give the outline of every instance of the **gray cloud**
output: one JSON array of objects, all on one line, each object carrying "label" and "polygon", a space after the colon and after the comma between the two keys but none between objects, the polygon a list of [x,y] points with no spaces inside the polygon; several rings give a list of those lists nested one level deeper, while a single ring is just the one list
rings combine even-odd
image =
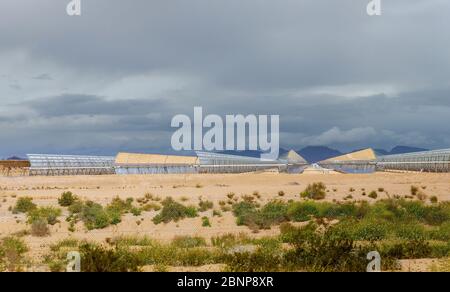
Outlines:
[{"label": "gray cloud", "polygon": [[32,78],[36,80],[49,81],[54,79],[50,76],[50,75],[46,73],[42,73],[42,74],[37,75]]},{"label": "gray cloud", "polygon": [[122,149],[145,151],[167,149],[170,139],[170,119],[176,113],[192,114],[193,106],[204,106],[206,113],[227,114],[277,114],[281,115],[282,145],[296,147],[312,144],[326,144],[343,150],[369,146],[389,148],[398,144],[435,148],[449,147],[450,97],[450,36],[443,28],[448,26],[450,2],[443,0],[411,0],[383,1],[383,17],[368,17],[365,13],[366,1],[342,0],[217,1],[199,0],[150,1],[136,0],[131,3],[119,0],[83,0],[83,15],[77,18],[65,16],[66,0],[41,0],[38,5],[31,0],[3,0],[0,6],[0,129],[3,138],[0,147],[0,156],[16,153],[44,151],[67,152],[113,152]]}]

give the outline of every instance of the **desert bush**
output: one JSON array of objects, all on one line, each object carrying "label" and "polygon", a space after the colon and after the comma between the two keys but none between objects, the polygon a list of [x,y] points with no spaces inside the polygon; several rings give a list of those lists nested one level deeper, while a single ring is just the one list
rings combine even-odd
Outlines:
[{"label": "desert bush", "polygon": [[74,201],[68,208],[69,212],[72,214],[78,214],[82,212],[83,211],[84,203],[81,201]]},{"label": "desert bush", "polygon": [[202,201],[204,200],[200,201],[198,205],[199,205],[199,212],[204,212],[213,208],[214,206],[213,202],[209,201]]},{"label": "desert bush", "polygon": [[31,232],[32,236],[40,237],[44,237],[50,235],[50,231],[46,220],[42,218],[38,218],[32,222],[31,225]]},{"label": "desert bush", "polygon": [[304,227],[298,228],[292,226],[286,225],[281,229],[283,240],[294,247],[287,251],[285,257],[285,265],[308,271],[365,271],[367,264],[366,256],[367,254],[366,250],[355,245],[352,239],[346,237],[328,230],[323,233],[317,233],[315,224],[310,224]]},{"label": "desert bush", "polygon": [[228,253],[223,256],[222,259],[226,266],[224,269],[225,272],[276,272],[283,269],[282,253],[276,252],[262,248],[257,248],[255,252],[240,252]]},{"label": "desert bush", "polygon": [[142,210],[147,212],[152,211],[158,211],[162,208],[161,207],[159,204],[153,203],[149,203],[142,206]]},{"label": "desert bush", "polygon": [[133,216],[140,216],[142,212],[142,210],[141,209],[136,207],[132,207],[130,211]]},{"label": "desert bush", "polygon": [[75,201],[78,201],[78,197],[73,194],[73,193],[69,191],[61,194],[60,198],[58,198],[58,204],[63,207],[68,207],[75,203]]},{"label": "desert bush", "polygon": [[103,247],[103,246],[90,243],[83,243],[79,248],[82,264],[80,269],[84,272],[135,272],[140,271],[140,267],[144,264],[136,254],[120,247],[110,248]]},{"label": "desert bush", "polygon": [[54,225],[59,222],[57,218],[62,215],[61,209],[49,206],[50,207],[40,207],[29,212],[28,215],[28,223],[33,224],[33,222],[40,220],[45,220],[47,224]]},{"label": "desert bush", "polygon": [[281,197],[285,196],[285,192],[283,191],[279,191],[278,194],[278,196],[282,196]]},{"label": "desert bush", "polygon": [[152,219],[155,224],[163,223],[167,223],[171,221],[175,221],[176,222],[182,219],[186,218],[190,218],[197,217],[197,209],[194,207],[187,207],[175,201],[170,197],[169,197],[162,202],[163,207],[159,214]]},{"label": "desert bush", "polygon": [[221,236],[216,236],[211,238],[211,244],[215,247],[226,249],[230,248],[240,243],[241,241],[235,234],[229,233],[230,234],[219,235]]},{"label": "desert bush", "polygon": [[12,211],[14,212],[12,213],[26,213],[36,208],[37,206],[32,201],[34,200],[30,197],[21,197],[20,199],[19,197],[15,205],[15,206]]},{"label": "desert bush", "polygon": [[309,184],[307,187],[300,195],[302,198],[306,198],[316,200],[321,200],[325,198],[326,194],[326,185],[321,182],[317,183]]},{"label": "desert bush", "polygon": [[22,239],[14,237],[6,237],[0,240],[0,271],[7,271],[11,272],[22,271],[23,267],[26,263],[25,255],[28,251],[28,247]]},{"label": "desert bush", "polygon": [[159,243],[149,247],[145,247],[137,252],[137,257],[147,265],[156,265],[179,266],[199,266],[218,263],[220,260],[220,253],[214,250],[209,250],[202,247],[184,248],[180,248],[173,245],[163,245]]},{"label": "desert bush", "polygon": [[319,209],[316,203],[314,202],[297,202],[290,204],[287,210],[287,215],[289,219],[298,222],[303,222],[311,220],[312,217],[315,217],[319,215]]},{"label": "desert bush", "polygon": [[427,234],[425,227],[419,224],[411,222],[407,223],[400,224],[398,223],[393,226],[391,226],[392,233],[394,233],[397,238],[402,239],[409,240],[413,240],[424,239],[428,237]]},{"label": "desert bush", "polygon": [[388,225],[382,222],[375,220],[370,220],[366,219],[359,222],[355,224],[354,228],[354,232],[353,239],[357,240],[372,241],[379,241],[383,239],[387,238],[388,232]]},{"label": "desert bush", "polygon": [[368,196],[369,198],[376,199],[378,198],[378,195],[376,191],[371,191]]},{"label": "desert bush", "polygon": [[429,232],[429,238],[435,240],[440,240],[450,242],[450,222],[446,222],[434,229]]},{"label": "desert bush", "polygon": [[413,184],[410,188],[410,192],[412,196],[416,196],[418,194],[419,190],[420,189],[416,186],[413,186]]},{"label": "desert bush", "polygon": [[181,248],[187,248],[202,247],[206,246],[206,242],[204,238],[196,236],[192,237],[193,236],[177,236],[172,240],[171,244],[176,247]]},{"label": "desert bush", "polygon": [[84,205],[81,212],[81,219],[85,225],[88,230],[97,229],[102,229],[110,225],[111,219],[109,215],[101,205],[88,200]]},{"label": "desert bush", "polygon": [[228,199],[233,199],[235,195],[235,193],[228,193],[227,195]]},{"label": "desert bush", "polygon": [[280,201],[274,201],[270,202],[265,205],[260,209],[257,208],[255,204],[248,202],[244,201],[233,205],[233,212],[237,219],[237,225],[245,225],[251,228],[260,228],[267,229],[271,227],[272,225],[277,224],[284,222],[288,220],[287,213],[288,208],[287,204]]},{"label": "desert bush", "polygon": [[211,225],[210,221],[208,217],[205,216],[201,218],[202,220],[202,227],[211,227]]},{"label": "desert bush", "polygon": [[113,214],[122,214],[129,213],[133,207],[132,202],[133,204],[133,200],[132,198],[128,198],[125,200],[120,199],[119,197],[115,197],[106,207],[106,211]]},{"label": "desert bush", "polygon": [[382,257],[388,257],[398,259],[411,259],[426,258],[431,256],[432,250],[428,242],[422,239],[417,239],[419,240],[404,241],[393,243],[383,243],[380,249],[380,253]]},{"label": "desert bush", "polygon": [[434,196],[430,197],[430,201],[433,205],[434,204],[438,203],[438,199],[437,196]]},{"label": "desert bush", "polygon": [[273,225],[279,224],[288,220],[287,213],[288,208],[287,204],[281,201],[273,201],[268,203],[261,208],[259,213],[262,220],[262,224],[261,227],[268,228]]}]

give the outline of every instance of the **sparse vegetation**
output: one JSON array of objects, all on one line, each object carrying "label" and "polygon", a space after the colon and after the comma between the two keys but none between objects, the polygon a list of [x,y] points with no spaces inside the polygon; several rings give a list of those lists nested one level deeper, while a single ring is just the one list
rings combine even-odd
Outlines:
[{"label": "sparse vegetation", "polygon": [[78,201],[78,197],[73,194],[73,193],[69,191],[61,194],[60,198],[58,200],[58,204],[63,207],[68,207],[72,205],[77,201]]},{"label": "sparse vegetation", "polygon": [[40,237],[44,237],[50,235],[50,231],[46,220],[42,218],[38,218],[38,219],[33,221],[31,224],[31,233],[33,236]]},{"label": "sparse vegetation", "polygon": [[204,216],[203,218],[202,216],[202,227],[211,227],[211,225],[210,221],[208,217]]},{"label": "sparse vegetation", "polygon": [[199,207],[198,211],[200,212],[204,212],[213,208],[214,206],[213,202],[209,201],[203,201],[203,200],[199,202]]},{"label": "sparse vegetation", "polygon": [[194,207],[187,207],[175,201],[170,197],[169,197],[162,202],[163,207],[159,214],[152,219],[155,224],[163,223],[167,223],[171,221],[175,221],[176,222],[182,219],[186,218],[190,218],[197,217],[197,209]]},{"label": "sparse vegetation", "polygon": [[62,215],[61,209],[53,207],[39,207],[39,208],[31,210],[28,214],[28,224],[32,224],[36,221],[42,221],[42,220],[51,225],[55,225],[58,221],[58,217]]},{"label": "sparse vegetation", "polygon": [[376,199],[378,198],[378,193],[375,191],[371,191],[368,196],[369,198]]},{"label": "sparse vegetation", "polygon": [[14,272],[23,271],[26,264],[25,253],[28,252],[28,247],[22,239],[14,237],[6,237],[0,240],[0,271],[5,271]]},{"label": "sparse vegetation", "polygon": [[303,198],[311,199],[316,200],[321,200],[325,198],[326,194],[326,185],[321,182],[317,183],[314,183],[307,186],[307,188],[299,195]]},{"label": "sparse vegetation", "polygon": [[13,213],[26,213],[36,208],[37,207],[36,204],[33,203],[33,199],[30,197],[21,197],[20,199],[19,197],[14,208],[12,209]]}]

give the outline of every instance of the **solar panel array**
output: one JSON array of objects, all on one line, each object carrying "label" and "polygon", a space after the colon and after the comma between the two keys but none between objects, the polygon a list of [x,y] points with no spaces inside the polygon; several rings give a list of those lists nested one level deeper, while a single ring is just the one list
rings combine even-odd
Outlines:
[{"label": "solar panel array", "polygon": [[286,170],[287,165],[287,161],[278,160],[274,161],[270,161],[262,160],[258,158],[224,154],[208,152],[196,152],[199,159],[200,169],[200,173],[241,173],[272,169],[282,170]]},{"label": "solar panel array", "polygon": [[392,170],[409,171],[432,172],[450,172],[450,149],[442,149],[444,150],[439,150],[419,152],[403,154],[382,156],[378,157],[377,162],[377,170]]},{"label": "solar panel array", "polygon": [[43,175],[53,176],[62,175],[91,175],[114,174],[114,163],[115,157],[103,156],[93,156],[71,155],[59,155],[37,154],[27,154],[31,165],[30,168],[30,176]]}]

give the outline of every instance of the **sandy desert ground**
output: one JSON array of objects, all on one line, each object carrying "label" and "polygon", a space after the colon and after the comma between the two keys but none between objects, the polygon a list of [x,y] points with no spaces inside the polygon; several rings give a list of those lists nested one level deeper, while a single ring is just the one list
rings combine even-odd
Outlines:
[{"label": "sandy desert ground", "polygon": [[[352,192],[353,200],[372,200],[361,195],[363,190],[368,191],[384,188],[384,192],[379,193],[378,199],[396,195],[408,195],[412,185],[421,186],[429,196],[437,196],[440,201],[450,201],[450,174],[404,173],[348,174],[302,174],[298,175],[269,173],[252,173],[250,174],[229,174],[225,175],[213,174],[161,175],[93,176],[47,177],[0,177],[0,238],[29,228],[26,223],[26,217],[22,214],[14,214],[7,209],[14,205],[18,197],[31,196],[38,206],[58,206],[57,198],[65,191],[70,191],[86,200],[91,200],[106,205],[116,196],[125,199],[129,197],[138,198],[149,192],[163,199],[170,196],[179,201],[183,200],[186,205],[197,205],[200,199],[213,201],[216,206],[222,200],[227,200],[227,194],[232,192],[239,196],[252,193],[256,191],[260,192],[262,204],[274,199],[293,200],[299,199],[299,194],[309,183],[324,182],[329,190],[326,201],[343,201],[352,187],[356,191]],[[142,213],[138,218],[128,213],[119,225],[100,230],[86,231],[82,223],[78,223],[74,233],[68,232],[68,223],[64,221],[51,227],[51,237],[39,237],[25,236],[24,239],[30,248],[30,255],[35,258],[40,257],[47,252],[49,245],[67,237],[100,241],[122,235],[146,235],[157,240],[168,241],[179,235],[198,235],[206,238],[227,233],[244,233],[258,237],[278,234],[279,229],[264,230],[255,234],[245,226],[237,226],[231,213],[224,213],[222,217],[213,217],[211,209],[204,214],[210,218],[212,227],[202,227],[201,217],[187,219],[174,223],[155,225],[151,219],[158,213],[154,211]],[[282,190],[285,194],[282,198],[277,194]],[[140,225],[135,222],[144,219]]]}]

